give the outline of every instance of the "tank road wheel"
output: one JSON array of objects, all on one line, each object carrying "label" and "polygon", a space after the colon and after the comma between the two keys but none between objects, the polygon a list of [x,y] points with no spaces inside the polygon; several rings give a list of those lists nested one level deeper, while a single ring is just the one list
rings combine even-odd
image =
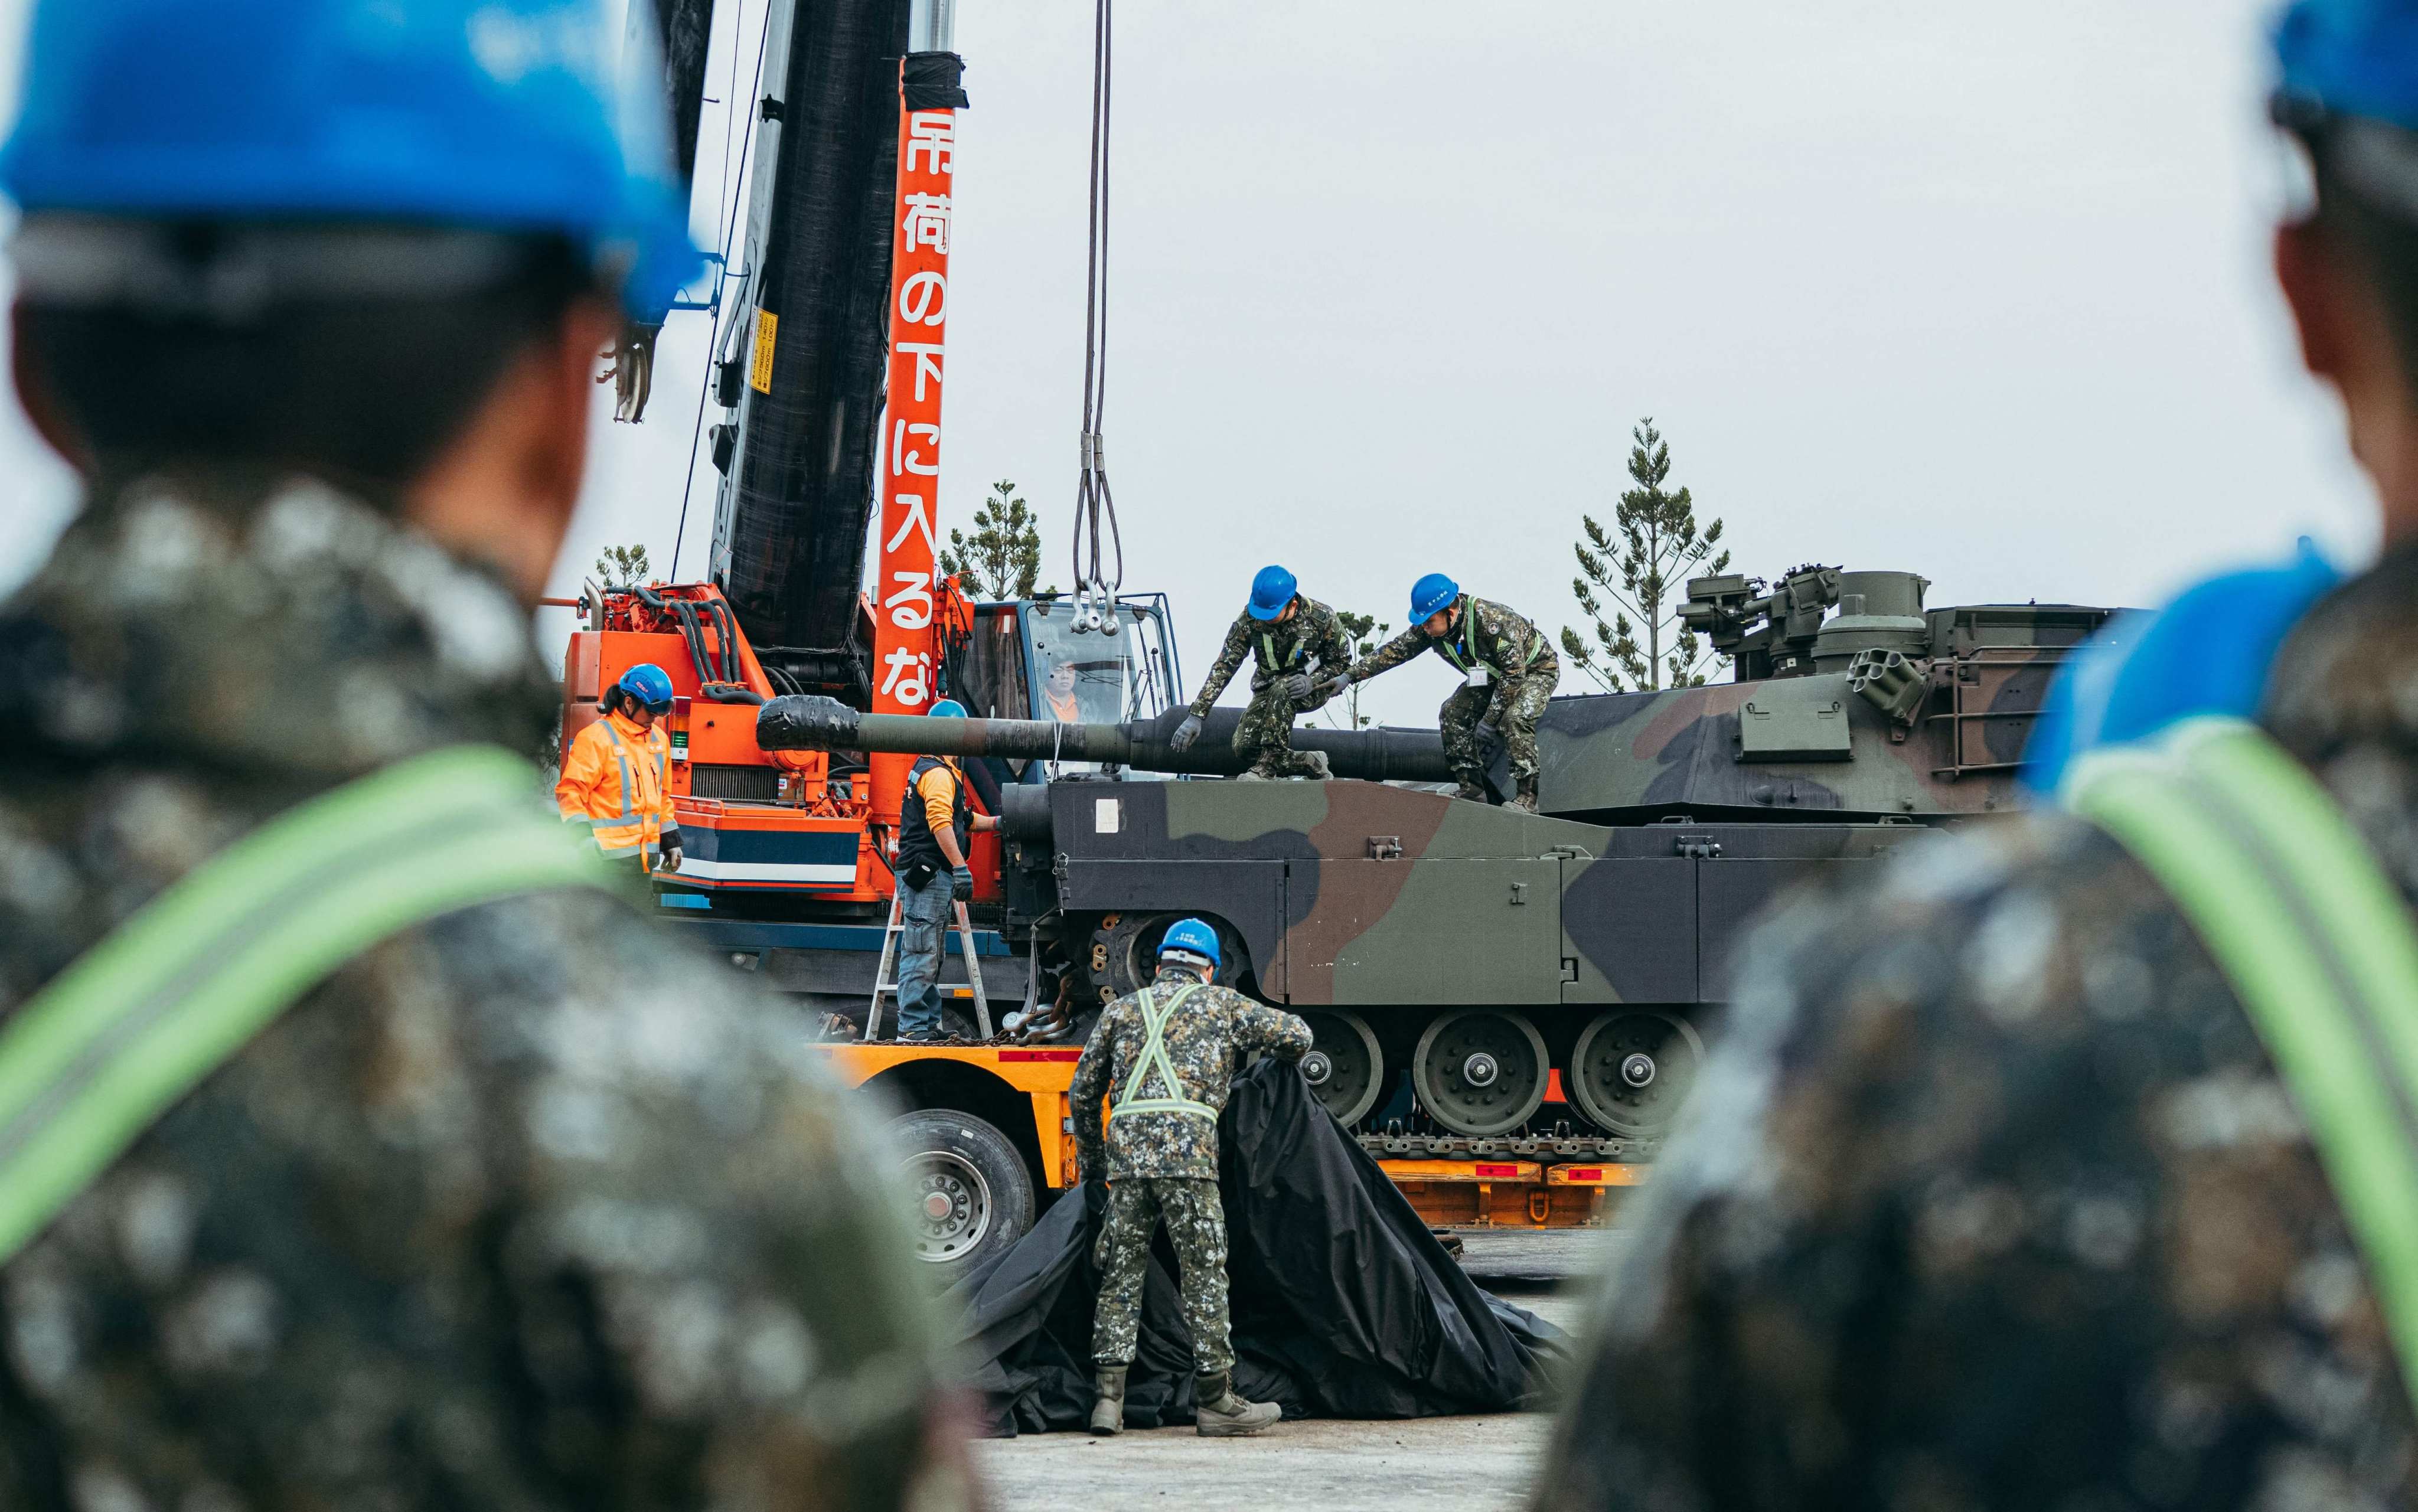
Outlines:
[{"label": "tank road wheel", "polygon": [[1299,1014],[1313,1032],[1313,1047],[1303,1057],[1299,1067],[1314,1096],[1347,1129],[1367,1115],[1380,1097],[1385,1071],[1382,1052],[1372,1030],[1360,1016],[1339,1009],[1308,1009]]},{"label": "tank road wheel", "polygon": [[1012,1246],[1030,1228],[1035,1207],[1031,1176],[1011,1141],[987,1121],[951,1109],[926,1109],[903,1115],[890,1124],[892,1136],[905,1154],[903,1167],[913,1205],[910,1214],[911,1235],[917,1259],[939,1267],[941,1285],[951,1284],[977,1263]]},{"label": "tank road wheel", "polygon": [[1415,1090],[1422,1106],[1441,1125],[1473,1138],[1505,1134],[1523,1124],[1541,1105],[1548,1078],[1547,1052],[1541,1035],[1524,1015],[1498,1009],[1470,1009],[1447,1015],[1431,1023],[1416,1044],[1412,1065]]},{"label": "tank road wheel", "polygon": [[1572,1054],[1569,1090],[1586,1117],[1612,1133],[1636,1138],[1666,1130],[1691,1088],[1705,1057],[1704,1046],[1694,1028],[1683,1019],[1657,1011],[1630,1009],[1600,1015],[1583,1031]]}]

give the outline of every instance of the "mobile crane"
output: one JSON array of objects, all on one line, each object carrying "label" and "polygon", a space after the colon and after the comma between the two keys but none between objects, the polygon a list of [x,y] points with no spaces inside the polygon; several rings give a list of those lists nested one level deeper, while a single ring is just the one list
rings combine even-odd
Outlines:
[{"label": "mobile crane", "polygon": [[[566,738],[629,664],[653,661],[674,679],[671,787],[688,861],[653,883],[663,911],[729,961],[794,997],[834,1071],[901,1103],[924,1260],[956,1270],[1016,1240],[1047,1196],[1076,1178],[1066,1090],[1090,1014],[1147,979],[1157,935],[1185,913],[1209,918],[1227,948],[1220,978],[1307,1016],[1317,1040],[1302,1069],[1317,1095],[1433,1222],[1542,1227],[1599,1223],[1645,1174],[1694,1077],[1722,999],[1721,954],[1746,920],[1783,885],[1868,865],[1928,826],[1978,820],[2014,805],[2013,763],[2051,674],[2106,612],[2060,604],[1927,607],[1921,576],[1804,564],[1770,583],[1726,575],[1690,582],[1685,618],[1736,663],[1737,682],[1654,693],[1556,698],[1539,727],[1542,814],[1523,816],[1416,788],[1446,774],[1434,731],[1297,731],[1342,780],[1247,785],[1195,782],[1230,757],[1231,710],[1185,754],[1167,744],[1184,691],[1165,599],[1118,592],[1097,569],[1106,489],[1095,387],[1087,380],[1078,515],[1092,517],[1093,561],[1073,599],[973,603],[935,568],[958,73],[947,0],[772,0],[753,121],[753,186],[745,234],[718,283],[712,455],[719,477],[708,582],[588,589],[565,661]],[[914,752],[954,754],[1002,829],[974,836],[975,900],[943,1046],[884,1044],[877,1033],[894,889],[886,858]],[[1108,0],[1097,0],[1094,217],[1103,205]],[[662,0],[669,34],[693,39],[701,0]],[[644,392],[644,333],[625,344],[624,397]],[[990,1001],[1017,1003],[1022,1042],[996,1034]],[[911,720],[945,694],[975,717]],[[667,53],[676,100],[703,74]]]},{"label": "mobile crane", "polygon": [[[926,1259],[953,1267],[1012,1239],[1031,1221],[1037,1197],[1073,1176],[1064,1093],[1079,1046],[904,1046],[863,1041],[886,956],[894,888],[888,859],[911,756],[764,750],[754,739],[757,708],[781,695],[816,694],[876,714],[916,714],[945,695],[982,713],[1108,722],[1155,716],[1181,701],[1181,668],[1163,595],[1095,591],[1067,598],[974,603],[936,569],[937,522],[961,61],[951,50],[954,0],[771,0],[742,141],[752,147],[745,223],[718,257],[710,311],[717,331],[708,384],[720,418],[700,431],[719,480],[706,581],[583,588],[564,663],[564,741],[600,716],[602,695],[631,664],[653,662],[674,680],[669,785],[687,852],[681,873],[653,878],[660,909],[731,963],[797,999],[844,1079],[877,1085],[907,1108]],[[972,974],[944,973],[945,1026],[968,1042],[990,1038],[989,1001],[1031,1007],[1060,985],[1041,976],[1029,927],[1010,936],[992,924],[966,932]],[[712,0],[653,0],[658,24],[682,173],[694,176]],[[625,419],[645,408],[655,331],[625,335],[617,370]],[[984,832],[971,846],[977,924],[1000,911],[1001,840]],[[978,806],[996,813],[1002,784],[1042,775],[1043,763],[969,763]]]}]

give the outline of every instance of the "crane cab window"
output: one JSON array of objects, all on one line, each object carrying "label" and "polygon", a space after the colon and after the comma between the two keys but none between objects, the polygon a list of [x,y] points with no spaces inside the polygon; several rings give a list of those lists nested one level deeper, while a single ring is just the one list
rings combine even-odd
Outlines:
[{"label": "crane cab window", "polygon": [[1120,603],[1118,634],[1076,630],[1074,608],[1068,603],[1033,603],[1025,606],[1023,615],[1030,651],[1031,718],[1065,723],[1120,723],[1155,716],[1172,703],[1174,683],[1162,615],[1155,603]]}]

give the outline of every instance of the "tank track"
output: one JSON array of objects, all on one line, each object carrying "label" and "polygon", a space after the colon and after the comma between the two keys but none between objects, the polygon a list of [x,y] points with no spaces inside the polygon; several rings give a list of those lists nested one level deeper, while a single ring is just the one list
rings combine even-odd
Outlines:
[{"label": "tank track", "polygon": [[1377,1158],[1462,1160],[1507,1157],[1545,1162],[1597,1161],[1615,1164],[1647,1164],[1659,1154],[1662,1140],[1583,1136],[1565,1138],[1514,1136],[1492,1138],[1474,1138],[1449,1134],[1399,1134],[1362,1133],[1353,1136],[1363,1150]]}]

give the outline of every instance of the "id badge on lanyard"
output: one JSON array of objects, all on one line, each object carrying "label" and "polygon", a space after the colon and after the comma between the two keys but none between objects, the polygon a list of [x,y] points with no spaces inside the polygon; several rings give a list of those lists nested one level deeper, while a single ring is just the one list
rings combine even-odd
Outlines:
[{"label": "id badge on lanyard", "polygon": [[1474,664],[1468,668],[1465,677],[1465,687],[1484,687],[1490,685],[1491,676],[1488,667],[1483,664]]}]

